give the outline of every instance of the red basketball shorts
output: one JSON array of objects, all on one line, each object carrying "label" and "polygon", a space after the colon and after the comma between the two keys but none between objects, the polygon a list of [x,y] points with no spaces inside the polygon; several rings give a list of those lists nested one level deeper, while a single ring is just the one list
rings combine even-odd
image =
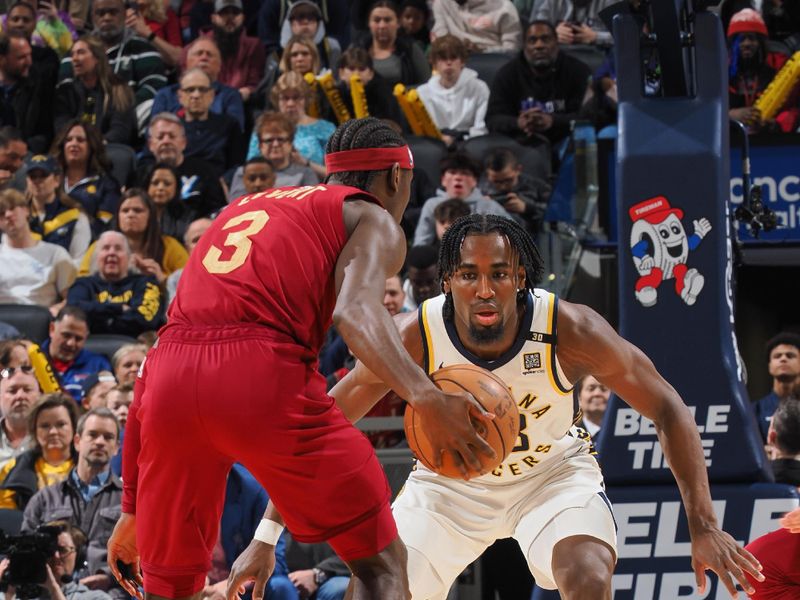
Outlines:
[{"label": "red basketball shorts", "polygon": [[262,483],[295,538],[306,543],[327,540],[345,561],[375,555],[398,535],[389,507],[390,487],[368,439],[348,422],[325,391],[325,381],[307,361],[307,351],[269,329],[253,327],[167,329],[145,362],[140,410],[141,440],[137,494],[137,538],[147,592],[170,598],[186,597],[202,589],[219,531],[228,471],[234,461],[242,464]]}]

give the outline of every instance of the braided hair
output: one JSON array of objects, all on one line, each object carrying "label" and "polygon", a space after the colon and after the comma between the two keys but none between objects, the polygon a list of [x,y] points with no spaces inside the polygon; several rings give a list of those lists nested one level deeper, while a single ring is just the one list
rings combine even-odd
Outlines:
[{"label": "braided hair", "polygon": [[[376,118],[369,117],[347,121],[338,127],[328,141],[325,154],[343,151],[370,148],[380,148],[401,147],[405,145],[403,138],[384,122]],[[367,191],[371,184],[375,175],[383,171],[369,170],[363,171],[349,171],[336,173],[328,177],[326,181],[333,177],[339,183]]]},{"label": "braided hair", "polygon": [[[520,225],[511,219],[491,214],[472,214],[455,220],[442,237],[439,254],[437,275],[441,283],[454,274],[461,262],[461,248],[467,235],[485,235],[491,233],[498,233],[506,238],[512,250],[518,253],[520,262],[525,270],[525,290],[518,294],[518,301],[522,300],[525,296],[541,279],[544,273],[544,262],[530,234]],[[452,294],[447,294],[443,310],[444,319],[451,319],[453,315],[453,305]]]}]

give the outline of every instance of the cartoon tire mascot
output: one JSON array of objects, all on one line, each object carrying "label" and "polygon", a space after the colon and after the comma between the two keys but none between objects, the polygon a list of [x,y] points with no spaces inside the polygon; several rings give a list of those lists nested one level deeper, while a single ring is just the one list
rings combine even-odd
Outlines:
[{"label": "cartoon tire mascot", "polygon": [[693,221],[694,233],[688,236],[681,221],[684,211],[672,207],[666,197],[658,196],[636,204],[629,209],[629,214],[633,223],[630,242],[633,260],[639,276],[635,286],[635,294],[638,301],[645,307],[651,307],[657,303],[659,287],[664,280],[675,278],[675,291],[687,305],[693,305],[704,285],[704,277],[694,268],[688,268],[686,264],[689,252],[695,249],[712,228],[708,218],[703,218]]}]

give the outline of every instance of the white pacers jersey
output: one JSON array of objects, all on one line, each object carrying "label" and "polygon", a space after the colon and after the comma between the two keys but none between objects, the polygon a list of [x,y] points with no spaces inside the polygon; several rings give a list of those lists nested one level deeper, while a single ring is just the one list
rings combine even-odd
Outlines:
[{"label": "white pacers jersey", "polygon": [[[513,346],[503,356],[491,361],[482,360],[465,348],[458,337],[454,323],[443,319],[444,295],[425,301],[419,312],[419,324],[423,334],[425,368],[429,374],[442,367],[458,364],[471,363],[491,371],[507,384],[518,406],[520,417],[520,432],[515,445],[506,460],[490,473],[472,480],[473,482],[508,483],[521,480],[539,471],[543,465],[557,458],[584,453],[593,453],[590,436],[583,430],[572,426],[580,417],[577,400],[573,399],[572,385],[567,382],[556,357],[557,296],[542,289],[536,289],[526,297],[526,308],[518,336]],[[418,461],[417,469],[426,469]]]}]

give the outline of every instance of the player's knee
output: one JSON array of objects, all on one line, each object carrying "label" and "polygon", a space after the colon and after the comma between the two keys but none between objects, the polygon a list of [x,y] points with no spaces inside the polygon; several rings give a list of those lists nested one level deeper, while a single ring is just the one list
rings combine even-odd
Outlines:
[{"label": "player's knee", "polygon": [[379,579],[390,578],[405,581],[406,575],[407,551],[399,537],[394,540],[383,550],[376,555],[368,558],[355,560],[348,563],[355,577],[363,581],[373,581]]},{"label": "player's knee", "polygon": [[596,600],[610,597],[611,584],[614,562],[614,555],[610,548],[601,542],[594,540],[586,541],[578,539],[562,545],[563,539],[555,548],[553,558],[553,574],[559,589],[565,599],[569,600],[588,599]]}]

